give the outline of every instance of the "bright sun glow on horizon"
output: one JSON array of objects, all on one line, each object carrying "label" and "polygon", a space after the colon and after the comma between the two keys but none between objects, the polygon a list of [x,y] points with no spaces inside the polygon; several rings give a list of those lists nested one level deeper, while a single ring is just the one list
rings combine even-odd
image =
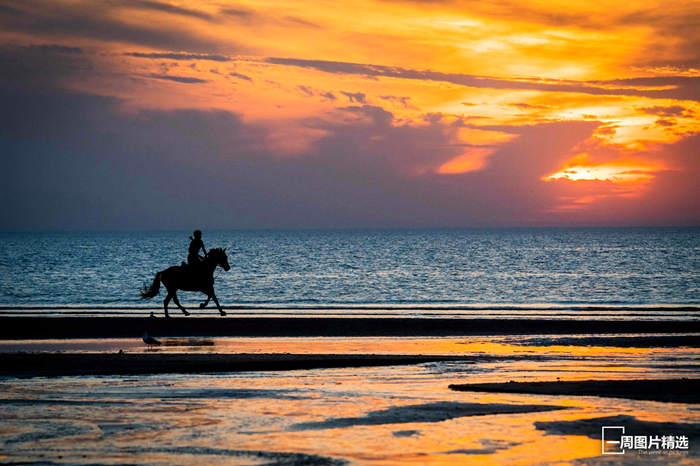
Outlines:
[{"label": "bright sun glow on horizon", "polygon": [[637,183],[650,181],[654,177],[654,173],[667,168],[661,163],[655,163],[632,160],[617,160],[599,163],[586,163],[588,158],[587,154],[582,154],[574,158],[571,163],[554,173],[542,178],[545,181],[565,179],[572,181],[609,181],[614,183],[623,184]]}]

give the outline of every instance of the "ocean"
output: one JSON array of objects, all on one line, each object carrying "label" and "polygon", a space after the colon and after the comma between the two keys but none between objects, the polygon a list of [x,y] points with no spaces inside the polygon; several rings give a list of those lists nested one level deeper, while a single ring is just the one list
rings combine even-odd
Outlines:
[{"label": "ocean", "polygon": [[[231,271],[216,270],[215,289],[223,307],[250,309],[322,310],[395,309],[405,313],[417,309],[433,309],[448,312],[458,309],[576,309],[696,306],[700,304],[700,228],[601,228],[539,229],[277,231],[204,231],[203,239],[207,248],[226,247]],[[156,272],[186,260],[190,232],[169,231],[165,232],[96,232],[0,233],[0,306],[3,310],[60,309],[118,309],[127,312],[161,307],[164,293],[150,301],[140,300],[139,289],[152,281]],[[181,302],[190,307],[201,301],[203,295],[180,291]]]}]

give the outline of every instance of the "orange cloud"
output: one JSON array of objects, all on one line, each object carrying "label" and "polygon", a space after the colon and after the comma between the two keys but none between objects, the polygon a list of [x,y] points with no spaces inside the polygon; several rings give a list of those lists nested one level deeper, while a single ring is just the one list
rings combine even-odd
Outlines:
[{"label": "orange cloud", "polygon": [[652,179],[655,173],[667,169],[663,162],[653,162],[629,159],[612,160],[600,163],[588,163],[589,154],[579,154],[569,161],[561,168],[555,172],[542,178],[545,181],[565,179],[571,181],[608,181],[617,184],[626,184],[646,182]]},{"label": "orange cloud", "polygon": [[445,163],[438,168],[437,173],[442,174],[456,174],[465,173],[478,170],[483,167],[488,156],[495,151],[494,149],[486,148],[472,148],[463,154]]}]

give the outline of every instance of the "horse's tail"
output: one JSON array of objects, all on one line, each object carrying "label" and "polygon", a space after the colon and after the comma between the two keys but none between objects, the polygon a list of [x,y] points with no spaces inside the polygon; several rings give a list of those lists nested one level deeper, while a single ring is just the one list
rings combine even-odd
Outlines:
[{"label": "horse's tail", "polygon": [[147,285],[144,285],[142,290],[140,293],[142,299],[149,299],[154,297],[159,294],[160,284],[160,280],[161,272],[157,272],[153,281],[149,288]]}]

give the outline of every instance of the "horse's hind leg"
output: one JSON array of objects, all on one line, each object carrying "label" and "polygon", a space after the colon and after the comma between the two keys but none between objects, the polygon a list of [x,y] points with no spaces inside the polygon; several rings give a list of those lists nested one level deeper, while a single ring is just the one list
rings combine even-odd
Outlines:
[{"label": "horse's hind leg", "polygon": [[201,310],[202,309],[205,308],[208,304],[211,298],[211,295],[207,295],[206,301],[202,303],[201,302],[199,306]]},{"label": "horse's hind leg", "polygon": [[174,302],[183,313],[187,317],[190,313],[181,305],[177,296],[176,293],[173,293],[173,300]]}]

